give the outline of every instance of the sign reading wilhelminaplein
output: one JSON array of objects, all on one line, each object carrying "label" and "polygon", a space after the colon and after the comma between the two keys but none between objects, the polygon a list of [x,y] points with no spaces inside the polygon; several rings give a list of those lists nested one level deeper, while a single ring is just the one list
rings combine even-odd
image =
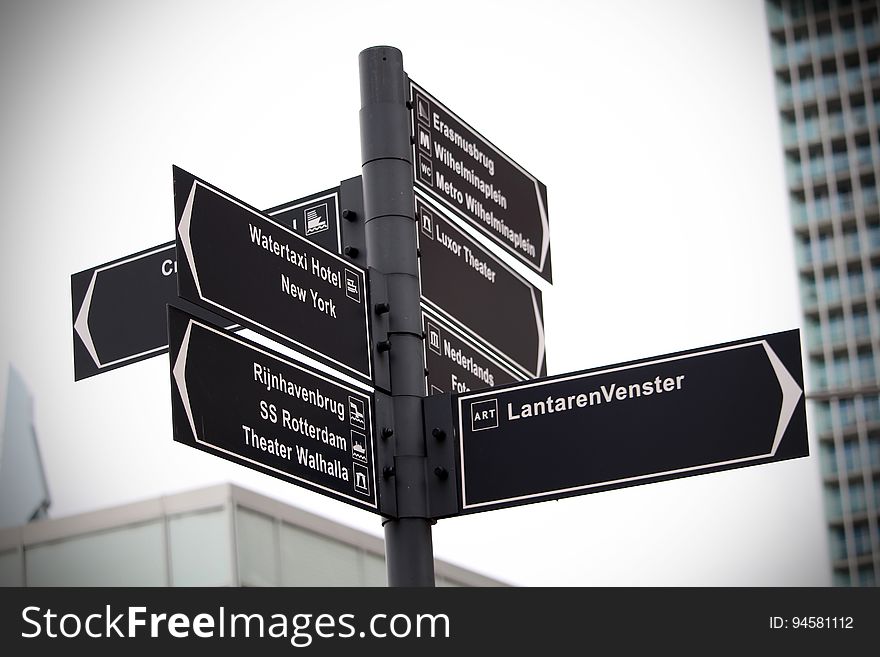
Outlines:
[{"label": "sign reading wilhelminaplein", "polygon": [[433,96],[411,81],[414,184],[437,201],[454,211],[520,261],[548,281],[552,283],[546,186],[480,134]]}]

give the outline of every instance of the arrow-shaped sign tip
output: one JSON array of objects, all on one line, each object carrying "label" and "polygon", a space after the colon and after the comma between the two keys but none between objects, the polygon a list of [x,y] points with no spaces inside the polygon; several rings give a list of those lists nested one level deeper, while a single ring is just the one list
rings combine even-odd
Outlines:
[{"label": "arrow-shaped sign tip", "polygon": [[765,340],[762,343],[776,375],[783,395],[779,419],[770,456],[775,456],[776,452],[802,394],[802,390],[780,359]]},{"label": "arrow-shaped sign tip", "polygon": [[102,366],[96,351],[93,339],[90,332],[88,323],[90,310],[97,276],[97,271],[93,273],[90,283],[74,324],[74,328],[98,368]]},{"label": "arrow-shaped sign tip", "polygon": [[172,371],[174,379],[177,385],[181,399],[191,427],[193,437],[197,439],[197,435],[192,411],[187,389],[185,376],[189,342],[191,334],[192,322],[190,321],[187,326],[178,356]]}]

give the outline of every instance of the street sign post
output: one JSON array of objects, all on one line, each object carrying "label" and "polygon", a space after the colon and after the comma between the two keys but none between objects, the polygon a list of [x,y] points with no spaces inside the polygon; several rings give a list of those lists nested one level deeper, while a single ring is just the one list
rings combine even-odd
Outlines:
[{"label": "street sign post", "polygon": [[174,440],[370,511],[381,512],[376,488],[375,447],[373,428],[374,397],[327,374],[275,354],[258,345],[209,324],[173,307],[168,308]]},{"label": "street sign post", "polygon": [[447,392],[461,393],[525,380],[529,378],[492,355],[438,314],[423,306],[422,310],[423,326],[425,337],[425,358],[427,373],[427,390],[429,395]]},{"label": "street sign post", "polygon": [[542,299],[540,291],[468,236],[423,196],[416,195],[416,216],[419,226],[419,235],[421,291],[423,302],[449,318],[489,349],[531,378],[546,374]]},{"label": "street sign post", "polygon": [[[546,187],[405,75],[400,50],[378,46],[360,52],[362,177],[342,181],[338,187],[262,212],[174,166],[176,241],[71,276],[76,379],[80,379],[170,350],[173,440],[383,516],[389,585],[433,586],[432,525],[436,519],[807,456],[808,447],[799,334],[791,331],[547,378],[541,291],[468,235],[478,231],[551,283]],[[323,364],[314,367],[285,357],[223,328],[234,321]]]},{"label": "street sign post", "polygon": [[499,245],[549,282],[552,282],[546,186],[506,155],[420,86],[410,80],[410,95],[412,102],[413,175],[415,185],[433,198],[453,210]]},{"label": "street sign post", "polygon": [[459,439],[457,463],[461,513],[469,513],[807,456],[808,448],[798,330],[794,330],[672,355],[453,396],[455,432]]},{"label": "street sign post", "polygon": [[360,267],[313,243],[249,206],[175,166],[174,173],[179,296],[238,322],[277,341],[288,345],[329,364],[340,371],[372,381],[372,350],[370,345],[366,274]]}]

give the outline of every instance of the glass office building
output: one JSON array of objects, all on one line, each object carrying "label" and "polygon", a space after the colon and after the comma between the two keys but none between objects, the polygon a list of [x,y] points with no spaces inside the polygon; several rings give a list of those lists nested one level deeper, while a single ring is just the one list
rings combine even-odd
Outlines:
[{"label": "glass office building", "polygon": [[880,222],[878,196],[880,161],[878,126],[880,122],[880,24],[877,0],[767,0],[766,9],[787,177],[791,222],[794,230],[809,369],[808,381],[813,435],[818,436],[834,584],[844,586],[876,586],[880,581],[880,534],[877,527],[880,504],[880,276]]},{"label": "glass office building", "polygon": [[[0,530],[0,586],[386,586],[383,540],[231,484],[226,484],[65,518],[39,521]],[[437,586],[501,586],[501,582],[436,559],[435,568]]]}]

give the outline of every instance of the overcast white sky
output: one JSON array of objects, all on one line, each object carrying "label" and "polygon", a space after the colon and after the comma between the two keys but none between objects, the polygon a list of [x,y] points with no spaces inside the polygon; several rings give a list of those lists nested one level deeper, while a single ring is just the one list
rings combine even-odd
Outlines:
[{"label": "overcast white sky", "polygon": [[[548,185],[554,286],[543,285],[549,373],[555,374],[799,327],[801,322],[763,5],[759,0],[588,2],[326,2],[22,2],[0,9],[0,86],[3,90],[0,215],[0,367],[12,361],[35,394],[35,420],[57,517],[228,480],[381,536],[380,518],[172,442],[167,355],[73,383],[70,274],[173,239],[172,162],[258,207],[267,207],[335,185],[360,172],[357,55],[364,48],[385,43],[402,49],[407,73]],[[825,585],[830,581],[816,444],[813,457],[441,521],[434,528],[435,556],[519,585]]]}]

